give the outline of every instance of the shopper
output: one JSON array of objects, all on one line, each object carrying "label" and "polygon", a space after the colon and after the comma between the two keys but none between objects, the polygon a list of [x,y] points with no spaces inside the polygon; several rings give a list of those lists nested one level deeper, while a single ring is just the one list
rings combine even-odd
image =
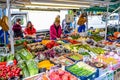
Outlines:
[{"label": "shopper", "polygon": [[78,30],[78,32],[85,32],[85,27],[86,29],[85,23],[87,20],[84,15],[84,14],[85,13],[81,14],[78,20],[77,24],[79,25]]},{"label": "shopper", "polygon": [[56,18],[53,25],[50,26],[50,39],[55,40],[60,38],[62,34],[62,30],[60,24],[60,18]]},{"label": "shopper", "polygon": [[21,19],[16,19],[16,23],[14,24],[12,30],[13,28],[14,36],[14,37],[19,38],[17,37],[21,37],[22,39],[23,35],[21,24]]},{"label": "shopper", "polygon": [[25,37],[30,38],[35,38],[36,36],[36,30],[33,26],[31,21],[28,21],[28,22],[24,31],[25,35]]},{"label": "shopper", "polygon": [[[0,31],[0,44],[9,44],[9,35],[8,31],[4,31],[2,28]],[[5,39],[5,40],[4,41],[4,39]]]}]

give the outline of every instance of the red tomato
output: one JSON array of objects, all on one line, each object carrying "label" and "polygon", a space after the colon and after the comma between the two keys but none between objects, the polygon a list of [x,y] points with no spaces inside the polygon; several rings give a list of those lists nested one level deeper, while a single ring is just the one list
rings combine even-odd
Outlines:
[{"label": "red tomato", "polygon": [[50,44],[53,45],[55,44],[55,41],[51,41]]},{"label": "red tomato", "polygon": [[5,65],[5,67],[7,63],[5,62],[0,62],[0,66],[3,65]]},{"label": "red tomato", "polygon": [[13,60],[14,65],[17,65],[17,60]]}]

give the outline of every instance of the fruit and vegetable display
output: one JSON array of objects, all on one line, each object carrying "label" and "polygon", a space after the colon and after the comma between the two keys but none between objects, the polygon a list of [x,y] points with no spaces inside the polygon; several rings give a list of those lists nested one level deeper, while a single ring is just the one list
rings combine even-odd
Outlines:
[{"label": "fruit and vegetable display", "polygon": [[15,45],[22,44],[28,40],[24,39],[20,39],[22,40],[17,40],[15,41]]},{"label": "fruit and vegetable display", "polygon": [[70,38],[69,42],[72,44],[79,44],[81,43],[76,40],[71,40]]},{"label": "fruit and vegetable display", "polygon": [[114,58],[113,57],[100,55],[101,56],[97,56],[97,60],[100,62],[103,62],[108,65],[115,64],[119,63],[118,62],[118,60]]},{"label": "fruit and vegetable display", "polygon": [[29,60],[27,61],[19,61],[18,66],[21,68],[23,77],[27,77],[32,76],[36,74],[38,74],[39,68],[38,70],[37,63],[33,60]]},{"label": "fruit and vegetable display", "polygon": [[44,51],[45,50],[45,46],[43,45],[39,42],[35,43],[28,44],[26,45],[27,49],[31,51],[32,52]]},{"label": "fruit and vegetable display", "polygon": [[[119,41],[115,42],[110,42],[105,40],[103,41],[100,40],[104,39],[96,34],[97,33],[87,36],[83,36],[80,34],[72,32],[74,33],[72,34],[68,34],[68,36],[67,37],[63,37],[58,40],[46,40],[38,39],[38,38],[33,40],[29,39],[17,40],[14,43],[19,45],[15,45],[15,53],[13,54],[4,54],[1,52],[3,54],[0,54],[0,80],[4,80],[8,79],[10,80],[14,77],[16,77],[12,80],[15,80],[15,78],[20,78],[26,80],[80,80],[96,80],[94,79],[101,76],[97,76],[99,72],[97,71],[105,72],[104,69],[111,70],[117,70],[116,66],[117,67],[119,68],[120,62],[120,50],[119,46],[115,46],[117,45]],[[55,67],[57,66],[58,68],[56,69]]]},{"label": "fruit and vegetable display", "polygon": [[99,47],[91,47],[88,45],[81,45],[80,48],[82,48],[87,49],[87,50],[92,52],[96,54],[104,54],[105,52],[105,50]]},{"label": "fruit and vegetable display", "polygon": [[53,48],[54,46],[58,46],[59,44],[58,43],[54,41],[50,41],[50,42],[46,44],[46,47],[49,49]]},{"label": "fruit and vegetable display", "polygon": [[71,54],[66,55],[66,57],[74,61],[79,61],[83,59],[83,56],[79,54],[75,53]]},{"label": "fruit and vegetable display", "polygon": [[56,51],[52,49],[48,49],[48,50],[41,52],[41,51],[36,53],[37,55],[37,59],[40,60],[46,59],[49,58],[53,58],[60,55],[56,54]]},{"label": "fruit and vegetable display", "polygon": [[18,61],[20,59],[24,60],[28,60],[33,59],[33,56],[30,51],[25,49],[22,49],[15,54],[18,56],[15,56]]},{"label": "fruit and vegetable display", "polygon": [[46,44],[51,42],[51,40],[42,40],[41,44],[46,45]]},{"label": "fruit and vegetable display", "polygon": [[45,73],[43,73],[41,74],[34,79],[36,80],[49,80],[48,75]]},{"label": "fruit and vegetable display", "polygon": [[79,80],[77,78],[68,72],[60,69],[59,70],[53,71],[49,73],[49,76],[50,80]]},{"label": "fruit and vegetable display", "polygon": [[56,52],[57,53],[63,54],[66,53],[70,53],[71,51],[63,46],[61,45],[59,46],[57,46],[53,48]]},{"label": "fruit and vegetable display", "polygon": [[39,73],[37,72],[39,71],[37,65],[37,63],[33,60],[33,56],[30,51],[26,50],[27,49],[23,49],[19,51],[15,54],[15,58],[17,59],[18,62],[19,60],[18,65],[21,69],[23,77],[28,77]]},{"label": "fruit and vegetable display", "polygon": [[87,40],[89,38],[87,37],[81,37],[77,39],[77,41],[82,42]]},{"label": "fruit and vegetable display", "polygon": [[45,60],[38,63],[38,68],[42,69],[40,68],[46,68],[47,70],[51,70],[49,69],[55,65],[48,60]]},{"label": "fruit and vegetable display", "polygon": [[14,60],[14,54],[9,54],[5,55],[0,55],[0,62],[2,62]]},{"label": "fruit and vegetable display", "polygon": [[77,39],[80,38],[80,35],[78,34],[73,34],[69,36],[73,39]]},{"label": "fruit and vegetable display", "polygon": [[80,76],[89,76],[96,72],[96,69],[82,62],[78,62],[78,63],[71,66],[66,67],[66,70],[79,77]]},{"label": "fruit and vegetable display", "polygon": [[20,67],[17,66],[17,60],[15,60],[14,55],[15,54],[8,54],[4,55],[0,55],[0,80],[4,80],[13,78],[14,77],[18,77],[22,74],[20,74],[21,70]]},{"label": "fruit and vegetable display", "polygon": [[51,59],[51,61],[55,63],[56,64],[61,64],[65,66],[71,65],[75,63],[71,60],[63,56],[59,56],[61,57]]},{"label": "fruit and vegetable display", "polygon": [[64,47],[72,51],[77,52],[78,52],[79,48],[79,45],[66,44],[64,44]]},{"label": "fruit and vegetable display", "polygon": [[6,80],[10,79],[14,77],[19,77],[20,76],[21,68],[18,67],[16,63],[14,63],[9,65],[8,66],[6,62],[0,62],[0,80]]},{"label": "fruit and vegetable display", "polygon": [[104,38],[98,35],[94,34],[89,38],[91,38],[98,42],[99,41],[103,40]]}]

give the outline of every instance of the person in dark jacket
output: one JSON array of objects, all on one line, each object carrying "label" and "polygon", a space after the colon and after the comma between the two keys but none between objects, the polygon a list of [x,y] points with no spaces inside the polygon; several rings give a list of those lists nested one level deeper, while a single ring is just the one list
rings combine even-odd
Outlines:
[{"label": "person in dark jacket", "polygon": [[16,22],[16,24],[14,24],[12,30],[13,28],[14,36],[15,37],[21,37],[22,39],[23,35],[21,24],[21,19],[17,19]]}]

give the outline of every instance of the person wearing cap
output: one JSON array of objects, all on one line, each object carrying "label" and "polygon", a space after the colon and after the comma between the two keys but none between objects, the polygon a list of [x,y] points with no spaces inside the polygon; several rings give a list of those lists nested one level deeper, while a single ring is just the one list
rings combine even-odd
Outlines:
[{"label": "person wearing cap", "polygon": [[17,18],[19,19],[16,19],[16,23],[14,24],[12,29],[14,33],[14,37],[16,38],[20,37],[21,39],[23,36],[23,34],[21,24],[21,19]]},{"label": "person wearing cap", "polygon": [[33,26],[31,21],[28,21],[28,22],[24,31],[25,37],[31,38],[35,38],[36,36],[36,30]]},{"label": "person wearing cap", "polygon": [[51,40],[55,40],[61,38],[62,33],[62,29],[60,25],[60,18],[57,17],[57,19],[56,17],[54,22],[50,27],[50,38]]}]

